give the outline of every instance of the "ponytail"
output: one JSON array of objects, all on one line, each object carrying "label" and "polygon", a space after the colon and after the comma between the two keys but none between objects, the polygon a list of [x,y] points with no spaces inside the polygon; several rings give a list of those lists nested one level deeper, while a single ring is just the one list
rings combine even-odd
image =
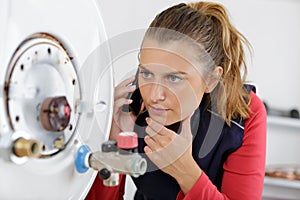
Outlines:
[{"label": "ponytail", "polygon": [[[200,2],[196,3],[191,3],[187,5],[198,11],[212,21],[213,29],[216,33],[211,32],[212,47],[205,47],[210,50],[210,54],[214,59],[216,66],[221,66],[223,69],[223,75],[222,75],[219,87],[211,94],[212,101],[218,101],[217,106],[223,117],[228,124],[230,124],[230,120],[240,117],[243,119],[248,119],[250,110],[248,104],[250,97],[249,93],[243,88],[247,74],[247,67],[245,59],[245,53],[243,47],[243,43],[251,51],[251,46],[248,40],[231,24],[225,8],[221,5],[217,3],[205,2]],[[244,74],[240,74],[242,70]],[[217,45],[217,43],[221,44],[223,45]]]}]

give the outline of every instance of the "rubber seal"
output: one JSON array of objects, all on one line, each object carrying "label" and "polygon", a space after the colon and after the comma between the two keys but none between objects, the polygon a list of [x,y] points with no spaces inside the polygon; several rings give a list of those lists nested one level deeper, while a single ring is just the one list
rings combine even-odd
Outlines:
[{"label": "rubber seal", "polygon": [[85,173],[89,168],[89,166],[86,166],[86,161],[85,163],[86,157],[91,151],[90,148],[86,145],[82,145],[78,150],[75,157],[75,167],[77,171],[77,172],[81,173]]}]

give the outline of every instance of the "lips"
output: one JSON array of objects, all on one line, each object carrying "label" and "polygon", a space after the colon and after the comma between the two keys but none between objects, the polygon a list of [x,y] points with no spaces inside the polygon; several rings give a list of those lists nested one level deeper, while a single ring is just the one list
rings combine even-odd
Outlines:
[{"label": "lips", "polygon": [[171,110],[169,109],[161,108],[153,106],[150,106],[150,110],[149,111],[154,114],[157,115],[163,115],[167,113],[167,111]]}]

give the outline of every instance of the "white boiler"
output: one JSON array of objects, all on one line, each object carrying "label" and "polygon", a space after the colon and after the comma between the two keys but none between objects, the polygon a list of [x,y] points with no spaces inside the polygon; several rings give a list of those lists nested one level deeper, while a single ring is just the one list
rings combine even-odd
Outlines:
[{"label": "white boiler", "polygon": [[101,147],[101,143],[108,139],[111,122],[113,98],[113,76],[110,58],[109,48],[100,12],[96,1],[92,0],[0,0],[0,9],[0,199],[83,199],[87,193],[97,173],[93,169],[81,174],[76,170],[75,161],[79,148],[87,144],[92,151],[98,151]]}]

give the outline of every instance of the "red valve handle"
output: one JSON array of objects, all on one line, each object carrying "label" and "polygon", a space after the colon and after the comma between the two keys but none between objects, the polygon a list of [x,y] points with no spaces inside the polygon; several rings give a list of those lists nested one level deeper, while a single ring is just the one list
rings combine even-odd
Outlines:
[{"label": "red valve handle", "polygon": [[138,146],[138,137],[136,133],[134,132],[123,132],[119,133],[119,134],[117,138],[117,144],[118,148],[123,149],[130,149],[137,148]]}]

